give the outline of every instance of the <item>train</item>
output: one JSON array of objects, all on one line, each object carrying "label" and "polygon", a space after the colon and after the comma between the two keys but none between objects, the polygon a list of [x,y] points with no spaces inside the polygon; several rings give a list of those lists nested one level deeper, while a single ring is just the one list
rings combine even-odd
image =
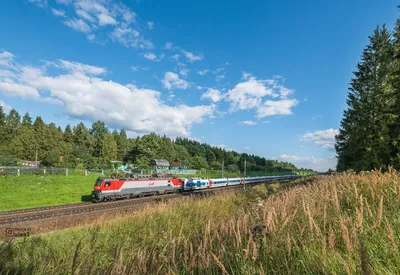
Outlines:
[{"label": "train", "polygon": [[265,176],[258,177],[216,178],[209,179],[207,178],[188,178],[166,177],[155,177],[148,175],[135,175],[122,178],[98,178],[95,183],[92,193],[92,198],[93,202],[100,202],[111,201],[120,199],[133,198],[154,195],[159,195],[182,192],[193,192],[197,190],[217,188],[221,188],[235,185],[252,184],[275,180],[292,179],[299,178],[299,175]]}]

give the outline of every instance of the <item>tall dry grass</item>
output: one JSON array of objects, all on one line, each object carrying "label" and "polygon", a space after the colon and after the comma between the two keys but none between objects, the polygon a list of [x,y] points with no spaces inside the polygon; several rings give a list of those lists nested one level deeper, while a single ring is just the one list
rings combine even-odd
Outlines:
[{"label": "tall dry grass", "polygon": [[173,205],[168,203],[149,208],[134,216],[110,222],[101,222],[96,226],[40,237],[35,237],[11,243],[2,243],[0,250],[4,257],[0,259],[3,270],[42,274],[64,273],[83,274],[93,273],[114,274],[398,274],[400,269],[399,253],[400,207],[400,192],[399,175],[395,170],[389,170],[386,174],[377,171],[361,174],[348,173],[317,177],[312,184],[303,184],[280,191],[268,198],[266,188],[252,188],[245,193],[230,193],[206,199],[187,199]]}]

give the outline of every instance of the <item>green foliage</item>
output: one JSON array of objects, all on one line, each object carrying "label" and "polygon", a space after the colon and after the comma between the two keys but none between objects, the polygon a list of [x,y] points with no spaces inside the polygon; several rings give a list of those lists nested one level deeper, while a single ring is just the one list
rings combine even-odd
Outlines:
[{"label": "green foliage", "polygon": [[[23,160],[35,160],[36,150],[38,154],[38,159],[42,167],[59,167],[87,169],[107,169],[112,167],[110,161],[117,160],[131,163],[134,167],[142,169],[149,169],[150,159],[165,159],[171,162],[178,162],[190,169],[222,170],[222,163],[226,172],[238,173],[243,171],[244,163],[247,159],[247,171],[260,172],[260,175],[271,173],[290,173],[294,171],[299,171],[293,164],[266,159],[255,155],[241,154],[215,147],[186,138],[179,138],[175,140],[152,133],[137,138],[128,138],[125,130],[109,130],[103,121],[94,122],[89,129],[81,122],[72,128],[69,124],[63,130],[53,123],[47,124],[39,117],[35,118],[34,123],[28,112],[23,116],[22,121],[18,112],[12,109],[7,116],[0,108],[0,135],[0,152],[11,159],[13,163]],[[11,163],[7,159],[6,163]]]},{"label": "green foliage", "polygon": [[399,33],[400,23],[399,19],[393,34],[387,30],[385,26],[376,28],[368,44],[364,50],[353,79],[351,80],[347,102],[348,106],[341,123],[340,131],[336,138],[336,149],[338,157],[337,171],[352,169],[356,171],[386,168],[391,165],[400,170],[400,58]]}]

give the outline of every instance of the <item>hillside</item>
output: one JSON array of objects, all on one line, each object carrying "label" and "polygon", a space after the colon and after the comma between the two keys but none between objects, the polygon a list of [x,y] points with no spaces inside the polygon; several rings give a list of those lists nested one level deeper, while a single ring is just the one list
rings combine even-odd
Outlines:
[{"label": "hillside", "polygon": [[[299,170],[292,163],[269,160],[262,157],[226,150],[185,138],[177,138],[173,141],[165,136],[160,136],[153,133],[135,138],[128,138],[125,130],[109,130],[103,122],[97,121],[88,129],[82,122],[73,127],[67,125],[64,130],[53,123],[47,124],[39,116],[33,121],[28,112],[21,118],[19,113],[13,109],[6,115],[0,105],[0,161],[4,165],[12,165],[18,160],[34,160],[36,149],[41,166],[48,167],[60,167],[98,169],[110,167],[110,160],[118,160],[128,162],[139,168],[148,168],[151,159],[165,159],[171,162],[178,161],[191,168],[198,169],[221,169],[223,160],[226,171],[237,172],[243,169],[246,158],[248,171],[277,172],[286,172]],[[301,169],[301,171],[308,172],[313,170]]]}]

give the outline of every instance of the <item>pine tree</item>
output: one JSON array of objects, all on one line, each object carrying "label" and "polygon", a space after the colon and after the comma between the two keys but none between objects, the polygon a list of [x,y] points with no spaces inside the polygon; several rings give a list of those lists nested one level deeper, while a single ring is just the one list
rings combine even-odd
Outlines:
[{"label": "pine tree", "polygon": [[370,38],[370,44],[364,49],[361,60],[357,67],[358,71],[354,72],[354,77],[351,81],[347,103],[349,108],[344,112],[344,118],[342,119],[340,131],[336,138],[336,149],[338,157],[338,161],[337,170],[353,169],[357,171],[385,167],[389,164],[390,158],[389,146],[390,140],[390,133],[388,123],[392,117],[390,110],[394,103],[391,98],[392,86],[390,82],[391,70],[391,61],[393,57],[393,46],[390,34],[385,27],[381,28],[378,27]]},{"label": "pine tree", "polygon": [[31,126],[32,124],[32,119],[29,113],[30,112],[26,112],[24,116],[23,117],[22,121],[22,125]]},{"label": "pine tree", "polygon": [[[389,124],[391,144],[390,145],[390,149],[391,163],[395,169],[400,170],[400,18],[398,18],[396,22],[394,33],[394,56],[392,64],[392,82],[394,103],[391,111],[392,118]],[[400,9],[400,6],[397,7]]]}]

